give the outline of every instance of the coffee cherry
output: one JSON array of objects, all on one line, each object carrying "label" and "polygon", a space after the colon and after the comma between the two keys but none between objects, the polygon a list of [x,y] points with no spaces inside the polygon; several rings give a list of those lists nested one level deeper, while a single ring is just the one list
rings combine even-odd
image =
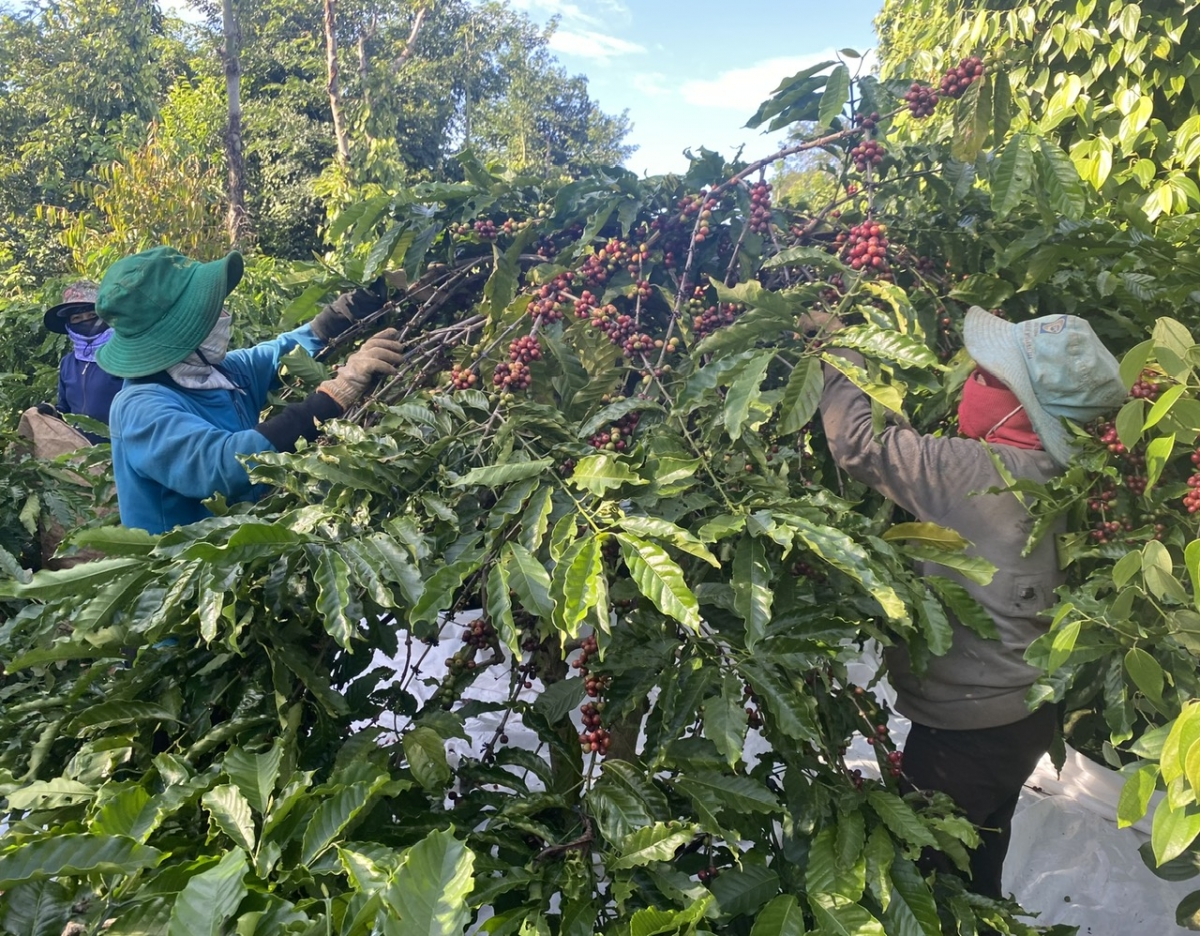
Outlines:
[{"label": "coffee cherry", "polygon": [[502,362],[497,365],[493,375],[493,383],[496,388],[507,391],[527,389],[531,385],[532,377],[528,365],[520,361]]},{"label": "coffee cherry", "polygon": [[523,336],[515,340],[510,344],[509,355],[511,361],[525,363],[525,364],[542,359],[542,350],[540,344],[534,336]]},{"label": "coffee cherry", "polygon": [[460,365],[456,364],[451,368],[449,375],[449,381],[452,388],[456,390],[465,390],[474,387],[478,381],[478,376],[472,369],[463,369]]},{"label": "coffee cherry", "polygon": [[970,56],[961,60],[957,67],[949,69],[943,76],[939,90],[942,96],[959,99],[970,84],[984,76],[985,70],[981,59],[977,56]]},{"label": "coffee cherry", "polygon": [[880,165],[884,157],[884,151],[882,146],[878,141],[871,139],[865,139],[851,149],[850,155],[858,172],[865,172],[867,168]]},{"label": "coffee cherry", "polygon": [[750,188],[750,196],[752,209],[749,224],[749,229],[752,233],[769,234],[771,221],[771,188],[766,182],[760,181]]},{"label": "coffee cherry", "polygon": [[852,269],[873,271],[884,273],[890,270],[888,258],[888,243],[885,226],[869,219],[851,228],[843,243],[842,256],[847,260]]},{"label": "coffee cherry", "polygon": [[474,222],[473,230],[480,239],[486,241],[493,241],[498,237],[496,225],[491,220],[485,219]]},{"label": "coffee cherry", "polygon": [[938,92],[934,89],[914,81],[907,93],[903,97],[908,103],[909,110],[916,119],[922,119],[933,114],[938,102]]}]

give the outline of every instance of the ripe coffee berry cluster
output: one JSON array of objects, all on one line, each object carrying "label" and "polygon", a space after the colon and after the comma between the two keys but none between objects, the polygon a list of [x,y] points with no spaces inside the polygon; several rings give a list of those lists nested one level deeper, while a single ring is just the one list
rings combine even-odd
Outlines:
[{"label": "ripe coffee berry cluster", "polygon": [[495,640],[495,632],[491,624],[482,618],[476,618],[462,633],[462,642],[476,649],[485,649],[493,644]]},{"label": "ripe coffee berry cluster", "polygon": [[532,375],[528,365],[520,361],[502,362],[498,364],[493,375],[493,383],[496,388],[507,392],[526,389],[531,385]]},{"label": "ripe coffee berry cluster", "polygon": [[464,369],[461,365],[455,364],[451,369],[449,376],[450,384],[455,390],[465,390],[474,387],[478,382],[478,376],[472,369]]},{"label": "ripe coffee berry cluster", "polygon": [[697,874],[698,881],[701,883],[707,883],[716,878],[719,874],[719,869],[710,865],[709,867],[701,869]]},{"label": "ripe coffee berry cluster", "polygon": [[1126,453],[1126,447],[1121,443],[1115,426],[1111,423],[1102,423],[1098,428],[1098,437],[1100,442],[1105,445],[1110,453],[1120,455]]},{"label": "ripe coffee berry cluster", "polygon": [[565,313],[565,302],[570,300],[569,290],[574,276],[574,271],[566,271],[554,278],[549,284],[545,284],[538,288],[528,307],[529,314],[535,318],[539,318],[547,324],[552,324],[562,320]]},{"label": "ripe coffee berry cluster", "polygon": [[[1200,510],[1200,473],[1190,475],[1187,481],[1188,491],[1182,499],[1183,505],[1189,514],[1193,514]],[[1191,459],[1194,465],[1200,466],[1200,446],[1192,452]]]},{"label": "ripe coffee berry cluster", "polygon": [[908,105],[910,111],[915,118],[920,119],[930,116],[934,113],[939,99],[937,91],[918,82],[913,82],[908,92],[905,93],[904,98]]},{"label": "ripe coffee berry cluster", "polygon": [[1160,384],[1154,379],[1155,375],[1152,371],[1143,371],[1139,378],[1133,385],[1130,391],[1131,397],[1153,401],[1157,399],[1161,391]]},{"label": "ripe coffee berry cluster", "polygon": [[583,723],[585,730],[579,736],[580,743],[585,750],[589,750],[603,756],[607,754],[611,740],[609,732],[603,727],[598,703],[584,703],[581,709]]},{"label": "ripe coffee berry cluster", "polygon": [[716,331],[719,328],[730,324],[740,316],[744,310],[743,304],[725,303],[707,308],[702,314],[693,317],[693,325],[697,339]]},{"label": "ripe coffee berry cluster", "polygon": [[869,114],[855,116],[855,124],[870,133],[874,131],[882,118],[879,112],[873,112]]},{"label": "ripe coffee berry cluster", "polygon": [[495,240],[498,235],[496,225],[489,219],[485,219],[474,222],[473,228],[476,234],[481,240],[490,241]]},{"label": "ripe coffee berry cluster", "polygon": [[542,359],[543,353],[539,342],[533,335],[518,337],[510,344],[509,355],[511,361],[527,364]]},{"label": "ripe coffee berry cluster", "polygon": [[889,775],[893,777],[899,777],[902,772],[903,757],[902,752],[894,750],[887,753],[888,771]]},{"label": "ripe coffee berry cluster", "polygon": [[765,181],[760,181],[750,188],[751,214],[749,222],[749,228],[752,233],[766,234],[770,232],[771,218],[771,187]]},{"label": "ripe coffee berry cluster", "polygon": [[986,73],[982,61],[978,56],[970,56],[961,60],[957,67],[947,70],[941,81],[940,92],[942,96],[959,99],[970,84],[982,77]]},{"label": "ripe coffee berry cluster", "polygon": [[865,172],[867,168],[880,165],[884,157],[884,150],[881,143],[872,139],[864,139],[851,149],[850,155],[858,172]]},{"label": "ripe coffee berry cluster", "polygon": [[875,221],[869,219],[851,228],[845,245],[844,254],[853,270],[870,269],[880,271],[886,271],[890,268],[887,255],[888,245],[885,226]]},{"label": "ripe coffee berry cluster", "polygon": [[640,412],[634,411],[625,415],[606,431],[602,431],[593,435],[589,440],[589,444],[598,449],[604,449],[610,451],[624,451],[630,438],[636,430],[640,420]]},{"label": "ripe coffee berry cluster", "polygon": [[602,286],[626,259],[629,247],[628,243],[611,237],[605,246],[586,258],[581,269],[581,274],[588,285],[593,286]]}]

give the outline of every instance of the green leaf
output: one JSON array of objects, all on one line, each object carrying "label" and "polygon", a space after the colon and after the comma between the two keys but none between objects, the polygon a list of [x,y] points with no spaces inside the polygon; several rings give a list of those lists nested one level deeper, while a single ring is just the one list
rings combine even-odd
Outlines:
[{"label": "green leaf", "polygon": [[22,936],[61,936],[73,906],[71,894],[61,883],[51,880],[24,882],[5,894],[5,912],[2,923],[5,932]]},{"label": "green leaf", "polygon": [[705,737],[712,741],[732,769],[741,761],[748,724],[748,719],[740,681],[729,674],[723,674],[720,694],[705,700],[703,704],[703,724]]},{"label": "green leaf", "polygon": [[898,933],[928,936],[942,936],[943,931],[938,913],[937,905],[927,884],[912,862],[904,860],[894,862],[891,871],[891,878],[894,885],[891,901],[883,917],[884,924]]},{"label": "green leaf", "polygon": [[95,560],[79,564],[69,569],[54,571],[43,570],[34,574],[28,583],[12,580],[0,581],[0,597],[16,597],[50,601],[61,597],[85,594],[94,586],[110,582],[118,574],[138,568],[144,563],[139,558],[115,558]]},{"label": "green leaf", "polygon": [[933,547],[907,545],[898,550],[911,559],[939,564],[958,572],[969,580],[980,585],[989,585],[996,571],[996,566],[982,556],[971,556],[961,552],[955,552]]},{"label": "green leaf", "polygon": [[493,488],[524,480],[541,476],[554,464],[554,459],[546,458],[529,462],[510,462],[505,464],[484,466],[473,469],[449,486],[453,487],[484,486]]},{"label": "green leaf", "polygon": [[[367,256],[362,273],[363,282],[369,282],[375,279],[382,270],[402,265],[405,251],[414,238],[407,222],[401,222],[390,227],[372,246]],[[403,237],[407,233],[407,238]]]},{"label": "green leaf", "polygon": [[807,933],[803,912],[795,896],[791,894],[780,894],[773,899],[758,913],[749,936],[803,936]]},{"label": "green leaf", "polygon": [[823,560],[846,574],[856,581],[878,602],[888,617],[894,620],[908,621],[908,613],[904,603],[891,585],[881,581],[872,569],[866,551],[844,532],[828,526],[815,524],[805,518],[789,515],[787,520],[806,547]]},{"label": "green leaf", "polygon": [[631,575],[642,594],[646,597],[663,613],[673,618],[694,631],[698,631],[700,626],[699,605],[694,593],[686,585],[682,570],[661,547],[626,533],[617,533],[617,538],[621,545],[622,555]]},{"label": "green leaf", "polygon": [[1120,377],[1126,388],[1130,388],[1140,377],[1147,361],[1153,351],[1155,343],[1153,339],[1148,339],[1136,345],[1123,356],[1120,363]]},{"label": "green leaf", "polygon": [[349,566],[339,553],[332,549],[322,549],[312,575],[318,587],[317,609],[321,615],[324,628],[342,648],[349,649],[361,616],[361,609],[350,593]]},{"label": "green leaf", "polygon": [[586,694],[584,679],[566,679],[550,684],[539,696],[533,705],[535,711],[542,715],[552,726],[581,704]]},{"label": "green leaf", "polygon": [[222,763],[223,770],[245,797],[252,808],[261,815],[265,814],[277,782],[283,755],[283,743],[278,739],[266,753],[252,754],[240,748],[233,748],[226,755]]},{"label": "green leaf", "polygon": [[745,864],[742,869],[725,871],[709,885],[723,915],[731,917],[753,914],[767,901],[778,894],[780,887],[779,875],[775,871],[763,865]]},{"label": "green leaf", "polygon": [[824,377],[822,365],[818,358],[807,357],[798,361],[789,378],[779,409],[779,432],[782,437],[799,432],[811,421],[817,410],[824,387]]},{"label": "green leaf", "polygon": [[779,807],[778,801],[773,793],[759,782],[749,777],[725,775],[714,771],[696,771],[676,778],[674,784],[676,788],[703,803],[713,812],[727,810],[733,813],[774,813]]},{"label": "green leaf", "polygon": [[1164,418],[1174,404],[1183,394],[1187,388],[1177,385],[1169,388],[1159,396],[1152,406],[1142,427],[1143,431],[1150,429]]},{"label": "green leaf", "polygon": [[1030,149],[1030,142],[1024,133],[1015,133],[1005,146],[996,165],[996,171],[991,180],[991,209],[996,212],[997,220],[1001,220],[1020,204],[1033,181],[1033,153]]},{"label": "green leaf", "polygon": [[933,835],[908,804],[892,793],[876,789],[868,793],[868,801],[893,836],[903,842],[916,847],[936,847],[937,843]]},{"label": "green leaf", "polygon": [[474,889],[474,855],[463,843],[455,839],[450,831],[435,830],[408,850],[404,860],[386,891],[386,900],[395,911],[400,920],[387,919],[384,926],[385,936],[460,936],[470,917],[466,897]]},{"label": "green leaf", "polygon": [[774,351],[756,356],[749,361],[732,383],[727,394],[724,410],[724,423],[730,439],[735,441],[740,438],[752,404],[758,398],[761,384],[774,357]]},{"label": "green leaf", "polygon": [[1082,217],[1087,205],[1086,196],[1077,171],[1073,163],[1056,143],[1040,135],[1037,139],[1038,147],[1038,165],[1039,173],[1053,209],[1071,221]]},{"label": "green leaf", "polygon": [[906,522],[893,525],[882,534],[882,539],[889,542],[898,540],[913,541],[940,548],[956,550],[967,548],[971,544],[954,530],[929,522]]},{"label": "green leaf", "polygon": [[747,651],[752,651],[765,634],[772,615],[772,603],[774,594],[771,588],[771,571],[767,562],[764,545],[759,538],[747,535],[740,540],[734,558],[732,583],[734,598],[734,611],[745,624],[745,643]]},{"label": "green leaf", "polygon": [[153,703],[130,701],[110,701],[91,706],[71,720],[63,729],[65,734],[81,737],[118,725],[144,721],[165,722],[173,722],[178,721],[171,712]]},{"label": "green leaf", "polygon": [[851,78],[849,69],[845,64],[840,64],[831,71],[826,81],[826,85],[821,97],[817,120],[817,128],[829,128],[835,119],[839,117],[849,99]]},{"label": "green leaf", "polygon": [[572,484],[597,496],[604,496],[607,491],[627,485],[643,485],[649,482],[634,473],[626,463],[619,460],[616,455],[604,451],[583,458],[579,460],[570,478]]},{"label": "green leaf", "polygon": [[427,579],[419,600],[410,608],[409,617],[410,623],[415,624],[422,622],[436,622],[442,612],[453,604],[464,581],[476,571],[481,563],[482,556],[474,555],[440,567]]},{"label": "green leaf", "polygon": [[495,561],[488,572],[486,593],[487,605],[487,616],[496,631],[501,642],[507,647],[514,657],[519,657],[521,638],[513,616],[510,594],[510,584],[507,568],[502,561]]},{"label": "green leaf", "polygon": [[637,516],[623,516],[620,521],[622,528],[628,532],[644,538],[653,538],[665,541],[681,551],[699,558],[715,568],[720,568],[720,562],[704,544],[702,540],[680,526],[660,518]]},{"label": "green leaf", "polygon": [[1145,403],[1143,399],[1132,399],[1123,405],[1116,418],[1115,423],[1119,440],[1128,448],[1132,449],[1142,437]]},{"label": "green leaf", "polygon": [[1015,287],[1006,280],[990,274],[980,273],[970,275],[952,288],[950,292],[951,297],[965,304],[978,305],[984,308],[998,307],[1015,293]]},{"label": "green leaf", "polygon": [[956,104],[954,111],[954,128],[951,143],[951,152],[954,158],[964,163],[973,163],[981,150],[989,132],[992,111],[990,79],[986,77],[972,83]]},{"label": "green leaf", "polygon": [[742,666],[742,673],[750,681],[756,695],[766,704],[770,723],[789,737],[808,743],[819,743],[820,731],[815,699],[797,686],[794,678],[790,681],[779,676],[776,668],[768,661],[761,664],[751,664]]},{"label": "green leaf", "polygon": [[[1193,700],[1184,706],[1180,714],[1171,725],[1158,755],[1164,783],[1170,784],[1185,773],[1184,757],[1193,745],[1200,740],[1200,703]],[[1153,753],[1144,753],[1138,752],[1139,756],[1154,757]]]},{"label": "green leaf", "polygon": [[1160,866],[1182,854],[1200,834],[1200,807],[1193,805],[1173,807],[1168,798],[1164,798],[1157,805],[1152,822],[1151,843],[1155,858]]},{"label": "green leaf", "polygon": [[1150,441],[1146,448],[1146,470],[1147,482],[1143,494],[1148,494],[1160,478],[1163,470],[1170,458],[1175,444],[1176,437],[1174,433],[1169,435],[1157,437]]},{"label": "green leaf", "polygon": [[447,760],[444,741],[435,731],[427,727],[416,727],[403,735],[403,745],[406,759],[414,777],[423,788],[432,791],[443,789],[453,775]]},{"label": "green leaf", "polygon": [[[873,324],[865,324],[845,328],[829,336],[829,345],[858,350],[869,357],[892,361],[903,367],[917,369],[936,369],[940,366],[935,354],[920,340],[892,329],[885,329]],[[853,382],[858,383],[851,365],[844,359],[826,355],[822,358],[847,375]],[[884,384],[869,384],[861,388],[874,398],[886,391],[890,391],[898,396],[896,388]],[[873,392],[867,386],[879,388]],[[890,409],[898,409],[898,404]]]},{"label": "green leaf", "polygon": [[826,936],[886,936],[883,925],[868,911],[859,904],[837,895],[823,894],[809,894],[809,902],[818,928],[814,931]]},{"label": "green leaf", "polygon": [[553,620],[558,629],[572,637],[578,636],[580,625],[590,610],[600,602],[602,595],[602,581],[604,577],[600,538],[591,533],[573,542],[556,566],[552,580],[552,595],[555,601]]},{"label": "green leaf", "polygon": [[[324,800],[314,813],[305,830],[300,857],[301,864],[309,866],[329,848],[352,821],[360,815],[372,802],[377,793],[387,782],[388,777],[381,775],[371,782],[363,781],[354,783],[338,790],[330,797]],[[444,752],[439,738],[439,748],[444,759]],[[419,731],[429,729],[413,729]]]},{"label": "green leaf", "polygon": [[171,914],[166,936],[218,936],[224,932],[225,921],[233,915],[248,891],[243,879],[248,869],[247,856],[239,847],[223,855],[218,864],[190,878],[176,899]]},{"label": "green leaf", "polygon": [[48,838],[27,841],[0,856],[0,888],[7,890],[24,881],[35,881],[96,873],[130,875],[143,868],[154,868],[167,856],[157,849],[139,843],[128,837],[74,833],[56,833]]},{"label": "green leaf", "polygon": [[510,583],[525,610],[547,621],[551,619],[554,609],[554,605],[550,597],[551,580],[549,574],[528,549],[517,543],[507,542],[502,549],[502,560],[508,573]]},{"label": "green leaf", "polygon": [[238,787],[231,785],[220,785],[206,792],[202,798],[203,805],[209,812],[213,824],[245,851],[253,853],[255,849],[255,829],[249,803]]},{"label": "green leaf", "polygon": [[1000,636],[995,623],[991,616],[961,583],[939,576],[931,575],[925,577],[924,581],[934,590],[947,608],[961,624],[985,639],[999,640]]},{"label": "green leaf", "polygon": [[1139,690],[1161,711],[1165,708],[1162,696],[1164,681],[1164,674],[1161,666],[1153,656],[1144,650],[1135,647],[1128,651],[1124,660],[1125,669]]},{"label": "green leaf", "polygon": [[1141,820],[1147,812],[1159,773],[1158,765],[1151,763],[1144,763],[1128,776],[1121,790],[1117,810],[1118,828],[1124,828],[1132,825]]},{"label": "green leaf", "polygon": [[670,861],[678,849],[692,839],[695,833],[695,827],[678,822],[659,823],[636,830],[622,840],[618,847],[619,857],[611,866],[614,871],[644,866],[658,861]]}]

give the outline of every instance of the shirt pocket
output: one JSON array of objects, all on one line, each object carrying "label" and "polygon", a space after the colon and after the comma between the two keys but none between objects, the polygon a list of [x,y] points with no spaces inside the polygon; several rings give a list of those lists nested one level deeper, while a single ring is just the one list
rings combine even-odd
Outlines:
[{"label": "shirt pocket", "polygon": [[1054,604],[1056,597],[1053,591],[1055,584],[1054,575],[1036,574],[1011,575],[1007,590],[1007,609],[1011,616],[1033,618]]}]

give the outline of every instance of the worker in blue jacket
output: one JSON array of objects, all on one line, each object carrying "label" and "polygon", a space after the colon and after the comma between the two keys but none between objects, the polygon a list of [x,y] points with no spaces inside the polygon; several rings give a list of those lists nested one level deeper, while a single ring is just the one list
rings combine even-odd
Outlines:
[{"label": "worker in blue jacket", "polygon": [[97,311],[111,326],[114,335],[98,352],[100,366],[126,380],[113,405],[110,420],[114,471],[122,524],[156,533],[211,516],[201,502],[218,492],[231,502],[251,500],[261,495],[239,457],[266,451],[293,451],[298,439],[315,440],[321,422],[342,415],[380,376],[394,374],[402,358],[397,332],[391,328],[372,337],[311,395],[267,420],[259,419],[270,389],[276,384],[280,358],[299,344],[314,353],[356,321],[382,308],[384,298],[378,291],[359,289],[337,298],[309,324],[251,348],[227,352],[231,319],[223,309],[224,300],[242,278],[244,260],[236,251],[215,262],[200,263],[168,247],[159,247],[116,261],[103,278],[96,301]]},{"label": "worker in blue jacket", "polygon": [[[59,414],[79,414],[107,425],[113,398],[122,387],[122,379],[104,371],[95,359],[99,350],[113,335],[107,323],[98,317],[95,310],[96,283],[81,279],[64,289],[62,301],[45,312],[43,322],[48,331],[65,335],[71,340],[71,348],[60,361],[56,407]],[[101,437],[89,432],[82,433],[93,444],[105,440]]]}]

